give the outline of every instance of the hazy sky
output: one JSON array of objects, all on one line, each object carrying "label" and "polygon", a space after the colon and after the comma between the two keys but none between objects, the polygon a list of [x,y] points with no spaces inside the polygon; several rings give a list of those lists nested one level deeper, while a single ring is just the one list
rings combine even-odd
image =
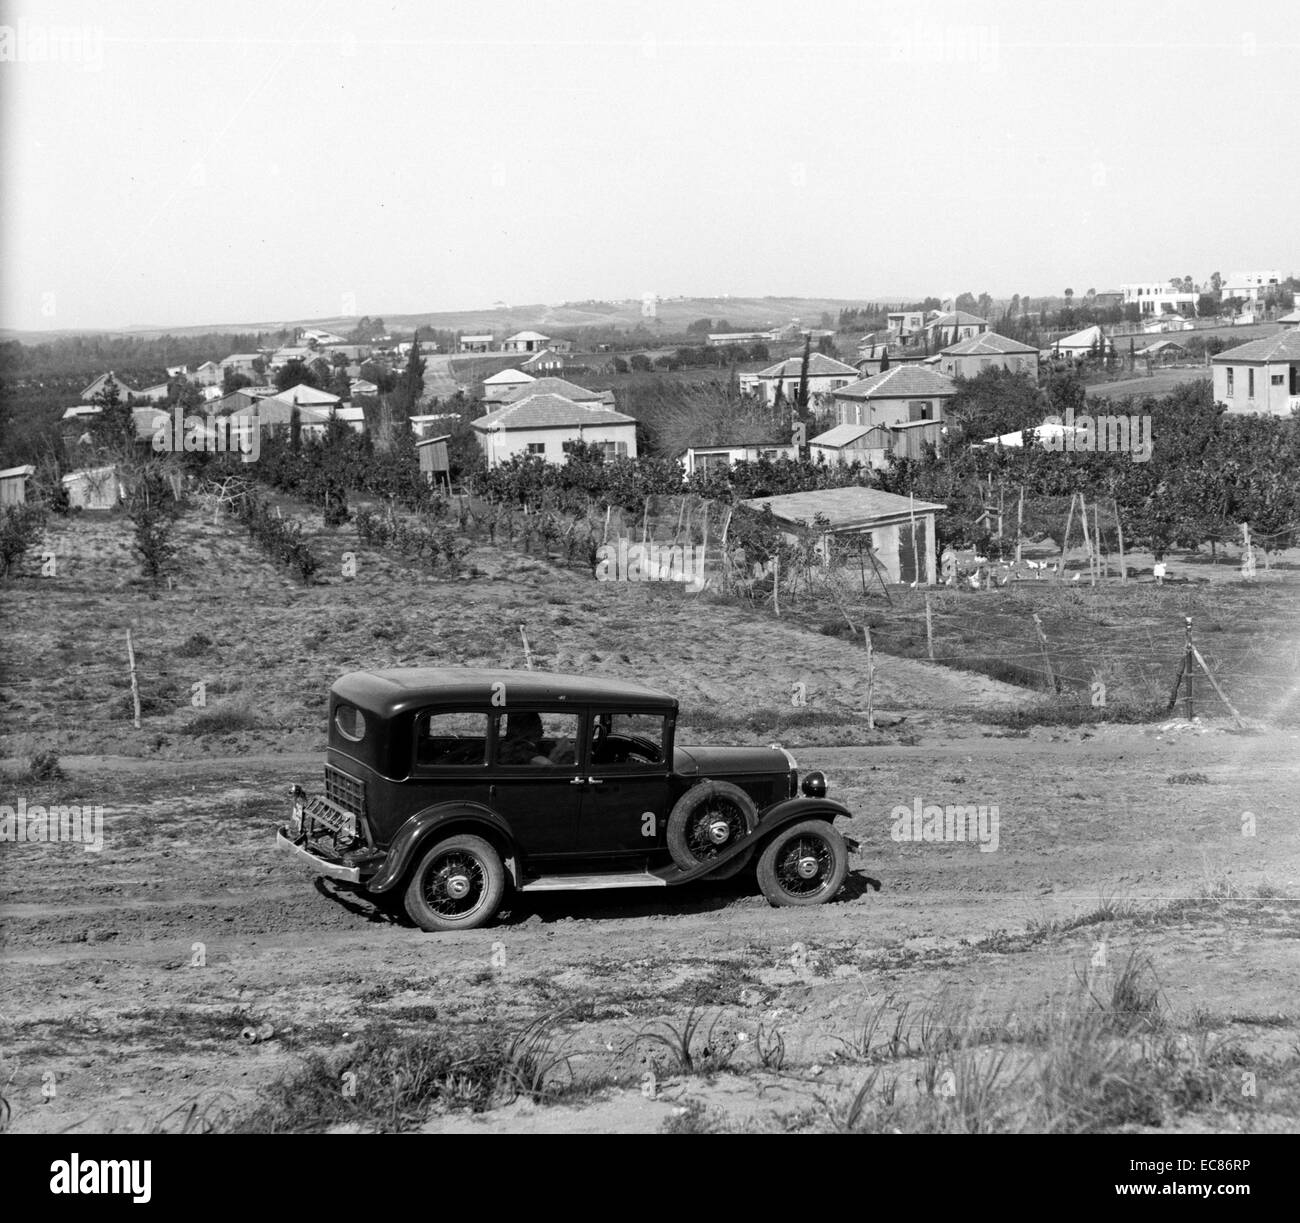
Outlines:
[{"label": "hazy sky", "polygon": [[332,0],[0,3],[0,190],[3,206],[0,326],[29,328],[244,322],[662,294],[817,295],[856,298],[957,291],[1047,294],[1155,277],[1266,268],[1300,272],[1300,2],[991,3],[540,0],[365,4]]}]

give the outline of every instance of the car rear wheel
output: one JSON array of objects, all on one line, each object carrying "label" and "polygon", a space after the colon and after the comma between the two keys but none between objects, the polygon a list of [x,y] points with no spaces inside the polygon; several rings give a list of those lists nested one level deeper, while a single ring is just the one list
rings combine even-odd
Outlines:
[{"label": "car rear wheel", "polygon": [[[694,786],[679,799],[669,816],[666,833],[668,847],[673,860],[682,869],[689,870],[721,854],[749,834],[757,826],[758,816],[756,805],[746,792],[736,785],[723,781],[710,781]],[[708,877],[714,880],[730,878],[746,868],[754,855],[746,851]]]},{"label": "car rear wheel", "polygon": [[428,931],[468,930],[484,925],[495,915],[504,893],[505,872],[499,855],[485,839],[469,834],[460,834],[436,843],[421,857],[412,874],[405,892],[404,903],[407,914],[421,929]]},{"label": "car rear wheel", "polygon": [[843,838],[828,821],[807,820],[778,832],[764,848],[757,865],[757,880],[764,895],[773,906],[803,906],[823,903],[833,898],[841,888],[848,868],[848,850]]}]

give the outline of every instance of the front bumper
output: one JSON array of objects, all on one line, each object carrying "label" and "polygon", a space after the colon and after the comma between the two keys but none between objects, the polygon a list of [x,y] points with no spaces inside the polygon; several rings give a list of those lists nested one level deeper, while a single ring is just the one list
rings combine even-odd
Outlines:
[{"label": "front bumper", "polygon": [[360,884],[362,877],[361,867],[329,859],[308,845],[304,837],[293,838],[288,828],[282,827],[277,830],[276,843],[278,849],[289,851],[310,865],[316,873],[355,884]]}]

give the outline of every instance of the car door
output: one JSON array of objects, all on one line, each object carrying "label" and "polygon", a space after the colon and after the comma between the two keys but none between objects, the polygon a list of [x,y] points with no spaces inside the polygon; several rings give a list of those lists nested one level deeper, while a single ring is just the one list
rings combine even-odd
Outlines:
[{"label": "car door", "polygon": [[579,767],[580,755],[581,715],[578,711],[512,707],[509,711],[494,714],[488,804],[507,821],[523,853],[532,860],[569,856],[574,852],[580,804],[585,785]]},{"label": "car door", "polygon": [[666,848],[665,826],[669,809],[671,764],[665,746],[668,741],[667,716],[661,712],[601,710],[590,713],[586,730],[587,760],[579,819],[578,838],[582,855],[590,857],[629,857],[645,855]]}]

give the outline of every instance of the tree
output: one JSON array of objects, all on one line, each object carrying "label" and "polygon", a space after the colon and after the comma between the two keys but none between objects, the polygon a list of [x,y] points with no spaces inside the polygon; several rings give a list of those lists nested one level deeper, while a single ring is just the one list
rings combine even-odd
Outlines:
[{"label": "tree", "polygon": [[1073,303],[1074,292],[1073,288],[1067,287],[1064,291],[1064,295],[1067,308],[1071,307]]},{"label": "tree", "polygon": [[399,380],[396,395],[396,415],[403,419],[413,416],[423,394],[425,363],[420,354],[418,327],[413,334],[406,366]]},{"label": "tree", "polygon": [[172,539],[172,532],[178,509],[169,482],[158,463],[147,463],[133,483],[127,507],[127,513],[133,525],[135,553],[140,561],[143,575],[153,588],[157,586],[171,564],[178,550]]},{"label": "tree", "polygon": [[714,330],[713,323],[710,318],[702,318],[694,321],[687,326],[686,330],[686,334],[691,335],[706,335]]},{"label": "tree", "polygon": [[1223,279],[1220,272],[1214,271],[1210,278],[1211,291],[1216,295],[1220,294],[1222,289]]},{"label": "tree", "polygon": [[322,389],[321,381],[318,373],[301,359],[294,358],[280,367],[275,374],[274,381],[277,391],[282,392],[299,385],[305,385],[318,389]]},{"label": "tree", "polygon": [[102,410],[99,418],[91,430],[92,437],[97,445],[105,447],[112,453],[130,453],[136,439],[133,412],[129,405],[122,400],[119,385],[110,373],[102,389],[93,396],[91,402]]},{"label": "tree", "polygon": [[1201,293],[1197,299],[1196,310],[1197,315],[1201,317],[1211,317],[1217,314],[1219,306],[1218,294],[1212,293]]},{"label": "tree", "polygon": [[881,355],[879,372],[883,373],[890,368],[890,360],[887,346],[882,351]]},{"label": "tree", "polygon": [[809,394],[808,381],[808,370],[811,352],[811,334],[805,337],[805,346],[800,369],[800,377],[796,405],[797,410],[801,416],[806,414],[807,410]]}]

